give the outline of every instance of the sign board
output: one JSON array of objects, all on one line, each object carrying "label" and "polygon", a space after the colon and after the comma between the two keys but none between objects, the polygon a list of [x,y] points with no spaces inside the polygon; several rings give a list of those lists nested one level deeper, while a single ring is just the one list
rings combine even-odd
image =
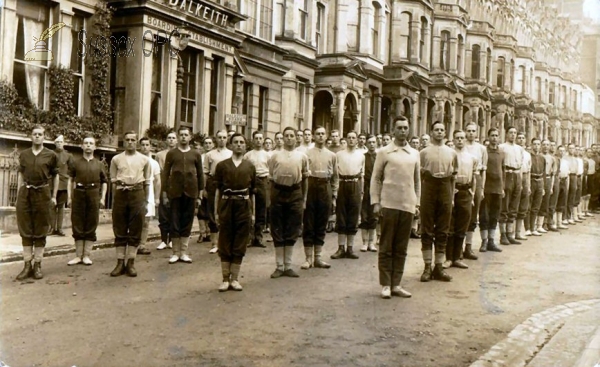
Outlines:
[{"label": "sign board", "polygon": [[228,125],[246,126],[247,122],[247,116],[244,114],[226,114],[225,117],[225,123]]}]

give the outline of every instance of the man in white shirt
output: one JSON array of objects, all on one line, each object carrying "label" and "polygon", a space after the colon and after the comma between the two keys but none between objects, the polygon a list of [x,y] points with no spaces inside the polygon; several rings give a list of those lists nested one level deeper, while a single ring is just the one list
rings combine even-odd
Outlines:
[{"label": "man in white shirt", "polygon": [[150,194],[147,206],[147,212],[142,230],[141,239],[140,244],[137,249],[137,254],[144,255],[148,255],[152,252],[145,246],[147,241],[149,224],[157,212],[158,206],[160,200],[161,184],[160,176],[161,170],[159,163],[151,157],[150,153],[151,145],[149,138],[143,137],[139,140],[140,148],[140,153],[147,156],[149,159],[151,171],[151,179],[148,191],[149,190]]},{"label": "man in white shirt", "polygon": [[526,145],[526,137],[524,132],[518,132],[517,137],[517,144],[523,148],[523,162],[521,167],[522,183],[522,187],[516,221],[515,235],[515,239],[519,241],[523,241],[527,240],[527,236],[531,235],[531,230],[528,224],[525,225],[526,220],[525,219],[529,217],[531,190],[531,154],[525,149]]},{"label": "man in white shirt", "polygon": [[270,156],[268,152],[263,149],[264,136],[261,131],[256,131],[252,133],[254,149],[248,152],[244,155],[244,159],[250,161],[254,166],[256,170],[256,183],[254,196],[255,200],[255,221],[253,231],[254,235],[250,246],[257,247],[266,248],[263,242],[263,232],[266,222],[266,210],[269,174],[268,161]]},{"label": "man in white shirt", "polygon": [[514,222],[516,218],[522,189],[522,168],[524,157],[524,149],[515,143],[517,133],[517,129],[512,126],[507,129],[506,136],[507,141],[499,146],[504,153],[504,192],[505,194],[502,200],[502,207],[500,220],[501,244],[506,245],[514,244],[517,245],[522,244],[514,239]]},{"label": "man in white shirt", "polygon": [[227,133],[224,129],[216,133],[216,148],[206,153],[203,163],[206,187],[203,193],[204,198],[208,201],[207,209],[209,218],[208,223],[210,231],[211,243],[211,248],[209,252],[213,254],[218,251],[218,227],[214,217],[215,207],[215,203],[216,183],[213,178],[217,164],[226,159],[231,158],[233,152],[227,148]]}]

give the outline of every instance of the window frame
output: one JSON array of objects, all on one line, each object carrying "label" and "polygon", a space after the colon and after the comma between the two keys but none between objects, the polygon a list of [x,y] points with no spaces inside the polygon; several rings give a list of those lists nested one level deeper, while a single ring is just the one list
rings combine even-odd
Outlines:
[{"label": "window frame", "polygon": [[298,35],[299,39],[306,42],[310,40],[308,38],[309,34],[309,6],[310,0],[301,0],[301,6],[298,7],[299,15],[299,30]]},{"label": "window frame", "polygon": [[478,44],[474,44],[471,49],[471,78],[474,79],[479,80],[481,76],[481,46]]}]

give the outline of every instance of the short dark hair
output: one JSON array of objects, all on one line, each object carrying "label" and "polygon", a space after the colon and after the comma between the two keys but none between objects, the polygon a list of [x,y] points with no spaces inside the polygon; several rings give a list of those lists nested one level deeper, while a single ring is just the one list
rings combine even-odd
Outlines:
[{"label": "short dark hair", "polygon": [[358,134],[358,137],[364,136],[366,140],[367,138],[367,134],[362,132]]},{"label": "short dark hair", "polygon": [[307,132],[307,131],[311,133],[312,135],[312,133],[311,129],[307,128],[306,127],[303,131],[303,132]]},{"label": "short dark hair", "polygon": [[137,133],[135,131],[131,130],[128,131],[126,131],[122,136],[124,140],[127,135],[132,135],[132,134],[136,136],[137,138]]},{"label": "short dark hair", "polygon": [[330,135],[334,133],[338,133],[339,135],[340,131],[337,129],[333,129],[332,131],[331,129]]},{"label": "short dark hair", "polygon": [[420,138],[417,136],[412,136],[409,141],[411,141],[416,139],[420,141]]},{"label": "short dark hair", "polygon": [[219,133],[225,133],[226,137],[228,135],[228,131],[223,129],[219,130],[215,132],[215,137],[218,136]]},{"label": "short dark hair", "polygon": [[285,135],[285,132],[290,130],[294,132],[294,135],[296,135],[297,130],[295,128],[288,126],[283,129],[282,135]]},{"label": "short dark hair", "polygon": [[178,134],[182,131],[186,130],[191,133],[191,131],[189,127],[185,126],[180,126],[177,130],[177,134]]},{"label": "short dark hair", "polygon": [[150,142],[150,140],[147,136],[143,136],[145,137],[140,138],[138,142],[140,144],[144,141],[146,141]]},{"label": "short dark hair", "polygon": [[346,133],[346,138],[349,134],[354,133],[357,137],[358,139],[358,134],[355,130],[351,130]]},{"label": "short dark hair", "polygon": [[430,131],[434,131],[433,130],[435,126],[435,125],[440,124],[444,127],[444,131],[445,130],[445,126],[444,123],[438,120],[436,121],[434,121],[430,126]]},{"label": "short dark hair", "polygon": [[31,130],[31,132],[32,134],[34,130],[43,130],[41,131],[45,132],[45,128],[41,125],[37,124],[38,125],[34,125]]},{"label": "short dark hair", "polygon": [[243,139],[245,144],[247,144],[247,142],[246,138],[243,134],[236,132],[230,136],[229,140],[229,144],[232,144],[234,138],[238,137],[242,137]]},{"label": "short dark hair", "polygon": [[458,129],[453,132],[453,137],[456,137],[457,134],[462,133],[466,133],[462,130]]},{"label": "short dark hair", "polygon": [[280,130],[279,132],[276,132],[274,136],[277,137],[277,135],[282,135],[283,138],[283,134]]},{"label": "short dark hair", "polygon": [[525,138],[526,134],[522,131],[518,131],[517,134],[517,136],[524,136]]},{"label": "short dark hair", "polygon": [[376,138],[376,136],[371,134],[364,134],[366,138],[367,141],[372,138]]},{"label": "short dark hair", "polygon": [[264,133],[260,130],[256,130],[258,131],[254,131],[252,134],[252,139],[254,139],[256,135],[260,134],[263,135],[264,138]]},{"label": "short dark hair", "polygon": [[518,131],[516,127],[511,125],[512,126],[508,126],[505,131],[507,132],[511,130],[512,129],[513,129],[517,132]]},{"label": "short dark hair", "polygon": [[214,145],[214,141],[213,137],[209,136],[206,136],[202,142],[203,144],[208,140],[210,140]]},{"label": "short dark hair", "polygon": [[96,144],[96,138],[92,135],[85,135],[82,140],[82,144],[86,139],[92,139],[94,140],[94,144]]},{"label": "short dark hair", "polygon": [[490,136],[492,132],[498,132],[499,134],[499,130],[496,128],[490,128],[487,133],[487,136]]},{"label": "short dark hair", "polygon": [[537,137],[533,137],[531,140],[531,144],[533,144],[533,142],[537,140],[538,142],[539,140],[541,144],[541,139]]},{"label": "short dark hair", "polygon": [[312,133],[314,134],[318,129],[324,129],[325,131],[325,133],[327,133],[327,129],[324,126],[320,125],[316,125],[313,129]]},{"label": "short dark hair", "polygon": [[478,124],[476,122],[472,121],[471,121],[466,124],[464,126],[465,130],[468,126],[473,125],[477,127],[475,128],[478,128]]},{"label": "short dark hair", "polygon": [[273,140],[270,138],[268,137],[264,139],[264,143],[268,142],[266,141],[271,141],[273,144]]},{"label": "short dark hair", "polygon": [[394,126],[396,122],[399,121],[407,121],[410,127],[410,122],[406,117],[402,115],[399,115],[394,118],[393,122]]}]

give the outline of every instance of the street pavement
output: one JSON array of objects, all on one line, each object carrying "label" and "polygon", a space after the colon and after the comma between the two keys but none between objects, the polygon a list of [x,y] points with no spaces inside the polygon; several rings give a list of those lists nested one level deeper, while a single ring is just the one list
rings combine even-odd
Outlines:
[{"label": "street pavement", "polygon": [[[414,296],[410,299],[381,300],[379,293],[376,253],[361,253],[358,260],[330,260],[328,256],[336,251],[336,234],[328,234],[325,252],[332,269],[298,270],[303,258],[301,241],[295,246],[294,263],[301,278],[269,279],[274,267],[274,253],[271,242],[268,249],[249,248],[242,269],[243,292],[216,292],[221,279],[218,256],[208,254],[209,244],[191,242],[192,264],[168,264],[169,250],[155,251],[136,260],[137,278],[108,276],[115,263],[110,226],[103,226],[98,233],[102,247],[92,253],[94,265],[67,267],[66,263],[72,255],[51,248],[67,250],[73,239],[50,237],[48,254],[57,253],[43,261],[44,280],[19,282],[13,279],[23,266],[20,260],[0,265],[0,360],[10,366],[283,366],[415,366],[571,366],[598,358],[600,281],[599,216],[560,233],[531,238],[522,245],[503,247],[504,252],[479,254],[479,261],[468,261],[470,270],[448,269],[454,280],[449,283],[419,281],[422,265],[419,240],[411,240],[403,284]],[[2,235],[0,248],[3,259],[18,256],[18,237]]]}]

